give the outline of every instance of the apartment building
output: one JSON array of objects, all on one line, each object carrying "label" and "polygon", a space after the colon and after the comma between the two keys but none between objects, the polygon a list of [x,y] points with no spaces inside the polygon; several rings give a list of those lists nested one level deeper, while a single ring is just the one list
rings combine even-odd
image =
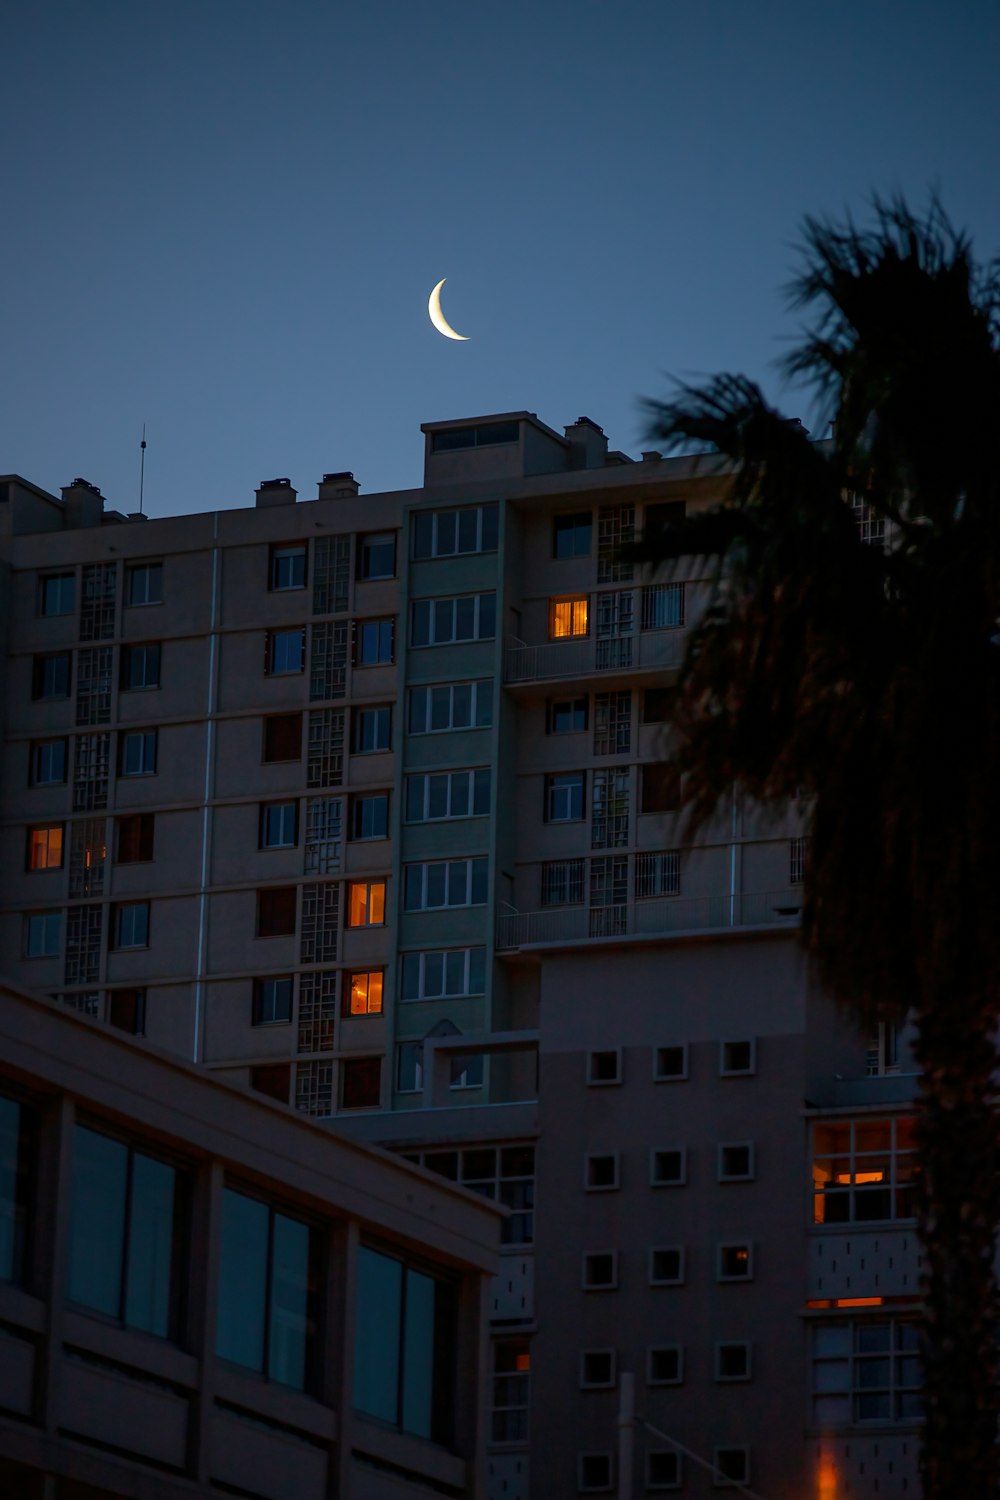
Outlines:
[{"label": "apartment building", "polygon": [[377,1142],[507,1207],[502,1268],[492,1287],[493,1375],[487,1490],[491,1500],[608,1492],[618,1486],[621,1377],[633,1375],[639,1395],[632,1491],[704,1494],[739,1483],[770,1500],[903,1493],[914,1487],[918,1397],[911,1346],[918,1263],[909,1201],[911,1081],[893,1035],[858,1039],[807,981],[795,945],[804,852],[798,809],[771,820],[734,798],[693,846],[683,842],[667,721],[671,681],[711,585],[697,564],[660,579],[622,561],[621,544],[723,494],[721,478],[689,459],[627,458],[585,417],[558,433],[525,411],[426,424],[424,484],[406,492],[362,494],[351,473],[328,473],[308,502],[283,478],[260,485],[254,507],[150,520],[113,513],[82,479],[54,498],[13,475],[0,484],[7,619],[2,825],[7,880],[0,925],[8,978],[369,1142]]}]

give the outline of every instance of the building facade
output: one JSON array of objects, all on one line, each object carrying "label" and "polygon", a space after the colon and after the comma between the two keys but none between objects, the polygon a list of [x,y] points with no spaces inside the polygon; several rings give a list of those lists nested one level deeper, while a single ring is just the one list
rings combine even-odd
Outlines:
[{"label": "building facade", "polygon": [[487,1483],[491,1500],[606,1491],[616,1486],[621,1375],[634,1375],[640,1398],[633,1490],[707,1494],[729,1479],[773,1500],[894,1493],[916,1482],[912,1332],[917,1266],[908,1192],[910,1083],[889,1035],[859,1040],[809,986],[795,946],[804,850],[797,809],[771,821],[734,798],[694,845],[683,841],[667,725],[670,685],[711,585],[698,565],[655,579],[621,559],[622,544],[722,495],[722,480],[688,459],[626,458],[584,417],[559,434],[525,411],[426,426],[423,486],[363,496],[350,473],[325,475],[315,500],[300,502],[287,479],[261,485],[253,508],[150,520],[113,514],[82,480],[54,498],[10,476],[0,508],[8,596],[2,823],[7,872],[0,931],[8,977],[364,1140],[377,1142],[506,1206],[504,1265],[492,1288],[493,1391]]}]

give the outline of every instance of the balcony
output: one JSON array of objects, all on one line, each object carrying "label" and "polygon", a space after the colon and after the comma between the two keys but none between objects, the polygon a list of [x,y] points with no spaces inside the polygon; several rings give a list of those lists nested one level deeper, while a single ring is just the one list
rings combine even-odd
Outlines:
[{"label": "balcony", "polygon": [[678,628],[609,636],[586,635],[531,645],[512,637],[506,641],[504,653],[504,683],[511,686],[536,682],[598,678],[607,673],[678,670],[683,661],[687,638],[686,630]]},{"label": "balcony", "polygon": [[801,887],[774,891],[686,898],[668,897],[604,906],[567,905],[550,907],[531,912],[520,912],[504,904],[498,911],[496,922],[496,948],[499,953],[543,946],[576,945],[583,941],[615,941],[625,938],[655,938],[723,930],[769,926],[792,927],[799,921],[802,901]]}]

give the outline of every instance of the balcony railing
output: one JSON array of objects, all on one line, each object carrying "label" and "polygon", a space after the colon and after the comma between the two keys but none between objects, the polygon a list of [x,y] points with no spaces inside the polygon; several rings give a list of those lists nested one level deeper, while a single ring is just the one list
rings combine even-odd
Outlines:
[{"label": "balcony railing", "polygon": [[641,631],[623,635],[603,637],[592,635],[571,638],[530,645],[515,638],[507,638],[504,656],[504,682],[514,684],[534,681],[574,679],[609,672],[654,669],[666,670],[679,668],[683,660],[688,633],[682,628]]},{"label": "balcony railing", "polygon": [[775,891],[687,898],[667,897],[610,906],[558,906],[525,913],[503,906],[496,915],[496,950],[509,951],[539,945],[613,939],[629,936],[668,936],[672,934],[771,925],[792,926],[799,920],[802,898],[800,887]]}]

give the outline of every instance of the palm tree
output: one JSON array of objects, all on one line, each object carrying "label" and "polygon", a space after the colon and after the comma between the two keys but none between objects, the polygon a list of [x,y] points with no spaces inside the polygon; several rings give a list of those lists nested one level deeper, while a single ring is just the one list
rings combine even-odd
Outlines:
[{"label": "palm tree", "polygon": [[923,1337],[925,1413],[921,1470],[926,1500],[997,1495],[997,1288],[992,1263],[1000,1209],[996,1081],[1000,978],[1000,815],[1000,464],[1000,270],[976,267],[969,244],[934,203],[923,218],[898,201],[876,203],[872,230],[806,220],[804,270],[791,291],[815,319],[786,367],[813,386],[836,424],[830,441],[815,444],[800,423],[782,418],[751,381],[727,374],[649,406],[656,438],[675,450],[709,450],[699,462],[729,475],[726,505],[649,537],[639,555],[669,567],[670,559],[699,554],[716,559],[713,602],[692,633],[674,710],[693,833],[734,783],[758,803],[780,805],[805,788],[807,855],[801,936],[815,977],[862,1022],[912,1020],[918,1069],[919,1230],[925,1258]]}]

